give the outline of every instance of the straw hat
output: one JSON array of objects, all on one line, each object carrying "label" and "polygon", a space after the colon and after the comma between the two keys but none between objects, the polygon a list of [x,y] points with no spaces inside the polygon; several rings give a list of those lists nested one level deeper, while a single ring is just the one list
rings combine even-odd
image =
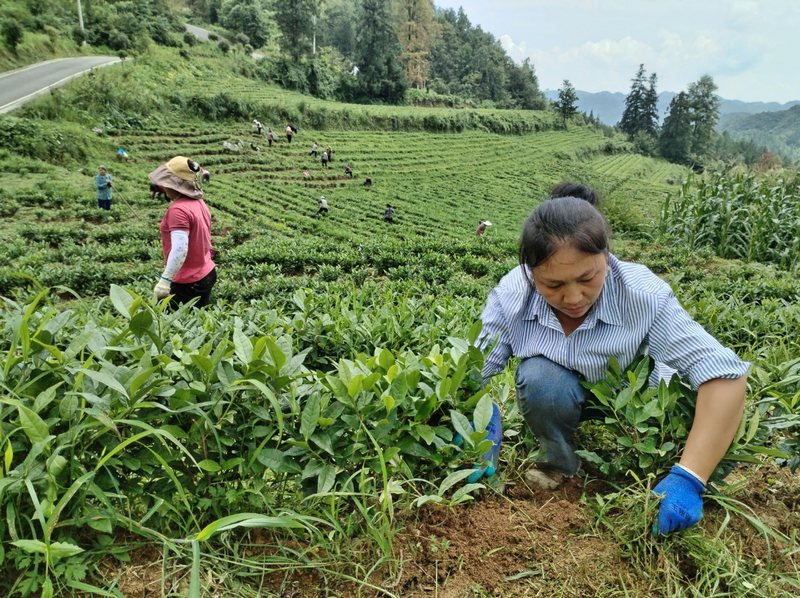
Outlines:
[{"label": "straw hat", "polygon": [[183,196],[194,199],[203,198],[203,191],[197,181],[197,177],[202,173],[202,169],[198,163],[184,156],[176,156],[149,174],[150,182],[159,187],[172,189],[178,192]]}]

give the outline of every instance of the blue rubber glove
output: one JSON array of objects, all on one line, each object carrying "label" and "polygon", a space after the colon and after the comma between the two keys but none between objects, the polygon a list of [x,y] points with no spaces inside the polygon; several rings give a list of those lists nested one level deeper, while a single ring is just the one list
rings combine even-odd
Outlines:
[{"label": "blue rubber glove", "polygon": [[476,466],[476,471],[467,478],[468,483],[474,483],[484,476],[491,477],[497,472],[502,439],[502,424],[500,411],[497,405],[493,403],[493,409],[490,421],[487,425],[487,438],[492,441],[493,445],[482,457],[482,462],[489,462],[489,465]]},{"label": "blue rubber glove", "polygon": [[669,474],[654,487],[653,492],[663,496],[660,503],[657,522],[653,529],[654,534],[661,534],[665,535],[675,531],[683,530],[696,524],[702,516],[702,497],[705,487],[696,477],[679,465],[674,465],[671,469]]}]

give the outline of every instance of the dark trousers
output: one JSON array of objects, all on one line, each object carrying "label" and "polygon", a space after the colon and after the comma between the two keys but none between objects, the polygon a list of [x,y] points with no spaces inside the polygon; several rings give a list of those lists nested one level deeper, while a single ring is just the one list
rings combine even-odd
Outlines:
[{"label": "dark trousers", "polygon": [[170,291],[173,296],[170,302],[170,306],[174,308],[181,304],[186,303],[195,298],[200,298],[194,306],[199,307],[210,305],[211,301],[211,292],[217,278],[216,270],[214,267],[206,276],[199,280],[191,283],[178,283],[172,282]]},{"label": "dark trousers", "polygon": [[98,206],[100,209],[109,210],[111,209],[111,199],[98,199]]}]

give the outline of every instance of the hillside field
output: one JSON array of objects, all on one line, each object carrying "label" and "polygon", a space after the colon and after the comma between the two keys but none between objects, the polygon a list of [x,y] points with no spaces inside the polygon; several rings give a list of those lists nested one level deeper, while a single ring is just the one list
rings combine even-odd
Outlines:
[{"label": "hillside field", "polygon": [[[629,143],[576,121],[563,128],[552,113],[353,106],[309,98],[259,82],[255,63],[243,56],[223,57],[201,44],[185,62],[171,49],[105,69],[0,120],[0,285],[3,337],[0,347],[0,589],[12,595],[191,596],[388,596],[401,597],[636,596],[790,596],[800,592],[800,483],[796,469],[800,415],[800,286],[794,273],[761,263],[719,259],[711,249],[659,234],[661,208],[690,175],[684,168],[633,153]],[[610,372],[606,427],[588,422],[579,433],[586,471],[555,492],[531,489],[523,475],[539,450],[516,407],[512,367],[481,389],[482,354],[472,344],[486,294],[517,261],[517,242],[524,217],[564,179],[597,187],[615,234],[611,248],[619,257],[643,262],[670,282],[691,315],[753,366],[744,422],[727,458],[733,473],[710,485],[700,526],[666,538],[651,535],[655,505],[649,488],[674,461],[692,418],[685,409],[686,389],[677,384],[663,389],[657,406],[641,383],[647,376]],[[147,173],[177,154],[194,158],[212,174],[205,187],[219,272],[215,306],[170,312],[149,298],[163,264],[157,226],[168,204],[149,195]],[[485,446],[485,425],[492,400],[503,409],[504,437],[499,474],[478,484],[464,483]],[[112,212],[98,211],[92,179],[100,163],[109,165],[115,188]],[[327,170],[308,153],[312,142],[334,151]],[[253,117],[277,133],[273,147],[251,130]],[[635,386],[630,405],[614,405],[614,395]],[[474,236],[480,218],[493,222],[484,238]],[[290,145],[282,132],[289,121],[300,129]],[[316,216],[319,196],[328,198],[330,213]],[[382,221],[386,203],[395,206],[395,223]],[[123,163],[113,157],[120,146],[131,156]]]}]

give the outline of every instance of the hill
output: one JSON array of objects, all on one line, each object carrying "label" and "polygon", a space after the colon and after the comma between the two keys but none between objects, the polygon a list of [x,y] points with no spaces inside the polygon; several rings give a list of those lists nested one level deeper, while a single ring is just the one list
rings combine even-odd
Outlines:
[{"label": "hill", "polygon": [[759,145],[763,145],[774,152],[788,157],[796,161],[800,158],[800,106],[795,105],[788,109],[754,114],[736,113],[722,115],[717,126],[718,130],[728,132],[732,138],[737,139],[749,140]]},{"label": "hill", "polygon": [[[626,94],[618,92],[589,92],[576,90],[578,97],[577,105],[579,110],[588,114],[591,112],[605,124],[616,125],[621,118],[624,111]],[[720,109],[720,115],[739,114],[751,114],[767,112],[783,111],[796,105],[800,104],[800,100],[789,102],[783,104],[775,102],[746,102],[721,98]],[[669,104],[676,94],[675,92],[660,92],[658,102],[659,117],[662,121],[668,110]],[[544,94],[551,101],[558,98],[558,90],[545,90]]]}]

